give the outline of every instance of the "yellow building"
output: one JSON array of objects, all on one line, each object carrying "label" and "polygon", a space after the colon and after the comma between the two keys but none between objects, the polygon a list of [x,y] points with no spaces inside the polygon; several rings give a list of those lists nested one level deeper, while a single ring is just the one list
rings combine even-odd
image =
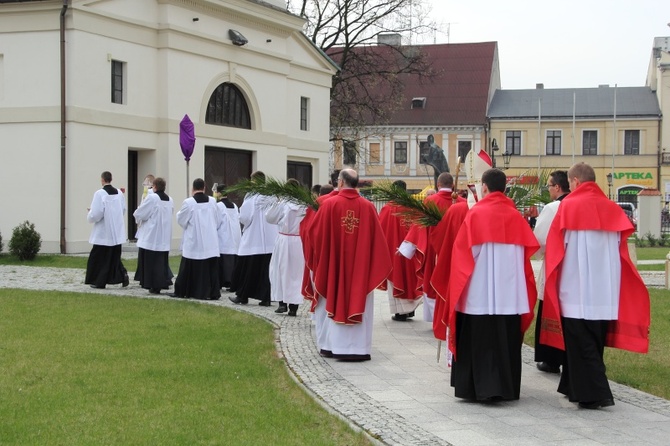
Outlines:
[{"label": "yellow building", "polygon": [[584,161],[594,167],[600,188],[617,201],[637,201],[637,193],[644,188],[660,188],[662,175],[659,160],[661,113],[656,95],[650,87],[608,87],[569,89],[545,89],[539,83],[535,90],[498,90],[495,94],[488,112],[489,128],[488,151],[496,158],[497,166],[507,168],[507,176],[537,175],[538,170],[566,169],[576,162]]}]

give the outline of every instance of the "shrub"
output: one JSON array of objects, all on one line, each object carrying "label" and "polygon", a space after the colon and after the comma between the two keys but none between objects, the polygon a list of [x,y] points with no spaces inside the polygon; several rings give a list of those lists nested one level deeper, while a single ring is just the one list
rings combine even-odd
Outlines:
[{"label": "shrub", "polygon": [[2,236],[0,232],[0,234],[0,253],[1,253],[3,249]]},{"label": "shrub", "polygon": [[41,246],[41,236],[35,229],[34,224],[26,221],[13,229],[12,236],[9,243],[9,251],[21,260],[33,260],[39,251]]},{"label": "shrub", "polygon": [[649,247],[654,247],[656,246],[658,242],[658,238],[655,237],[651,232],[647,232],[645,235],[646,240],[647,239]]},{"label": "shrub", "polygon": [[662,247],[666,247],[670,246],[670,234],[666,233],[663,233],[659,242],[659,245]]}]

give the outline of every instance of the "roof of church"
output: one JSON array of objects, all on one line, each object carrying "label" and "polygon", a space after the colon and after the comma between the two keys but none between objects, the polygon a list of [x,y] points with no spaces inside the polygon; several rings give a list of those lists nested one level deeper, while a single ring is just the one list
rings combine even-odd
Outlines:
[{"label": "roof of church", "polygon": [[[390,118],[388,125],[484,125],[494,65],[497,74],[497,42],[474,43],[420,45],[415,47],[424,53],[434,75],[429,77],[418,74],[402,75],[404,87],[402,106]],[[424,108],[412,108],[412,101],[416,98],[425,98]],[[366,48],[378,48],[383,51],[384,46]]]},{"label": "roof of church", "polygon": [[537,119],[539,114],[541,118],[567,118],[572,119],[574,110],[575,118],[614,118],[615,91],[616,93],[616,118],[637,117],[654,117],[659,118],[661,114],[656,94],[648,87],[609,87],[605,86],[594,88],[537,89],[519,90],[496,90],[487,115],[492,119]]}]

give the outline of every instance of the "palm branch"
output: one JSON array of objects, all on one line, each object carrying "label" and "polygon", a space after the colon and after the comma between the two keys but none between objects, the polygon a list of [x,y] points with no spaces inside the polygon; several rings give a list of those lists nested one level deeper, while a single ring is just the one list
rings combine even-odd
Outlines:
[{"label": "palm branch", "polygon": [[227,193],[254,194],[268,196],[272,196],[292,203],[312,207],[315,211],[318,207],[318,204],[310,191],[301,185],[285,182],[269,177],[264,180],[260,179],[253,179],[243,180],[225,189]]},{"label": "palm branch", "polygon": [[364,189],[376,200],[390,202],[405,209],[399,214],[411,218],[414,222],[423,226],[435,226],[442,220],[443,213],[435,203],[431,202],[425,202],[413,197],[404,189],[389,182],[387,182]]}]

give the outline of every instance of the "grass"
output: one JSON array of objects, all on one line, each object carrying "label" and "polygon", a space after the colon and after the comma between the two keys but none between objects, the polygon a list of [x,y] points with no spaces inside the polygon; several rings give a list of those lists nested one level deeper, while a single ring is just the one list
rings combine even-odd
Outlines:
[{"label": "grass", "polygon": [[0,437],[3,445],[46,444],[94,445],[159,444],[300,445],[369,445],[367,438],[327,412],[290,378],[283,360],[277,356],[272,326],[257,318],[225,308],[193,303],[56,292],[36,292],[21,290],[2,290],[0,294],[0,362],[2,369],[0,376]]},{"label": "grass", "polygon": [[[651,313],[650,346],[648,354],[641,354],[609,348],[605,350],[605,360],[608,378],[614,381],[666,399],[670,399],[670,357],[667,353],[670,349],[670,290],[660,289],[649,289],[651,302]],[[531,346],[535,345],[533,324],[526,333],[525,342]]]},{"label": "grass", "polygon": [[665,260],[666,256],[670,251],[670,247],[636,247],[637,256],[638,260]]},{"label": "grass", "polygon": [[[16,256],[6,253],[0,255],[0,265],[16,265],[42,267],[69,268],[86,269],[88,256],[78,256],[54,254],[39,254],[33,261],[21,261]],[[181,256],[171,256],[169,259],[170,266],[175,275],[178,270]],[[137,258],[131,259],[123,259],[122,262],[129,271],[135,271],[137,267]]]}]

